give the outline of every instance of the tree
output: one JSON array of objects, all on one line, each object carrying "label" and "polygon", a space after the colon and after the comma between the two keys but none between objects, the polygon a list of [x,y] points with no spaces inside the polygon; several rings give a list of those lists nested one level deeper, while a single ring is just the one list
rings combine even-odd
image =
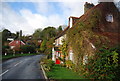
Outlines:
[{"label": "tree", "polygon": [[35,47],[31,45],[24,45],[20,47],[21,51],[21,52],[26,53],[30,53],[28,52],[32,53],[35,53]]},{"label": "tree", "polygon": [[62,28],[62,26],[59,26],[57,30],[57,32],[58,34],[63,31]]},{"label": "tree", "polygon": [[19,39],[19,34],[21,33],[17,32],[16,31],[16,35],[15,39]]},{"label": "tree", "polygon": [[4,44],[7,40],[7,39],[11,34],[11,33],[8,29],[4,29],[2,32],[2,42],[3,46]]},{"label": "tree", "polygon": [[42,29],[39,28],[38,30],[37,28],[33,34],[33,39],[37,39],[41,38],[41,35]]},{"label": "tree", "polygon": [[56,28],[52,27],[48,27],[44,29],[41,34],[41,38],[44,40],[45,39],[46,40],[50,40],[48,39],[52,38],[56,36]]},{"label": "tree", "polygon": [[52,39],[48,39],[50,40],[46,42],[46,47],[47,47],[45,51],[45,54],[48,54],[48,58],[51,59],[52,57],[52,48],[54,47],[53,42],[54,44],[54,38],[50,38]]},{"label": "tree", "polygon": [[46,48],[46,42],[48,41],[44,40],[43,40],[40,47],[40,51],[44,52]]}]

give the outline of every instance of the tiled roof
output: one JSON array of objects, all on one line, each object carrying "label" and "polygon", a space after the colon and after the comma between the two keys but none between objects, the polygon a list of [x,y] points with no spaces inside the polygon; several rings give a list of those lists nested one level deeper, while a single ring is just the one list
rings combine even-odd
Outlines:
[{"label": "tiled roof", "polygon": [[66,33],[69,28],[69,26],[65,28],[64,31],[63,31],[57,36],[54,38],[56,39],[62,36]]},{"label": "tiled roof", "polygon": [[21,44],[21,45],[25,45],[25,44],[22,40],[21,42],[18,40],[14,40],[10,42],[9,45],[12,46],[17,46]]}]

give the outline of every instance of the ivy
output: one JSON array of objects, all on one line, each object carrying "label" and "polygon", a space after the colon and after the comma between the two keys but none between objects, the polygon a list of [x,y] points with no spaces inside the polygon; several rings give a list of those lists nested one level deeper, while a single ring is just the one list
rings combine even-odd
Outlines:
[{"label": "ivy", "polygon": [[88,68],[87,72],[89,72],[89,75],[87,77],[98,79],[111,79],[112,80],[118,78],[117,73],[120,72],[118,68],[120,68],[118,65],[118,53],[114,50],[111,51],[111,49],[105,49],[104,47],[102,48],[101,48],[99,52],[95,55],[94,59],[89,59],[89,64],[85,66],[87,67],[85,68]]},{"label": "ivy", "polygon": [[[68,45],[68,46],[72,47],[72,48],[74,55],[75,66],[74,69],[76,71],[80,74],[84,75],[86,78],[95,79],[113,79],[118,78],[118,76],[119,72],[120,72],[118,68],[120,68],[118,63],[119,59],[119,55],[118,50],[108,48],[110,44],[108,43],[110,42],[109,39],[105,36],[99,35],[94,32],[94,29],[96,32],[98,28],[97,28],[100,22],[101,18],[101,14],[98,9],[97,11],[96,8],[94,11],[87,15],[86,19],[82,20],[83,18],[80,19],[80,22],[79,22],[72,27],[72,28],[68,30],[67,34],[67,38],[69,42]],[[92,54],[92,56],[88,58],[88,64],[84,65],[82,64],[83,56],[87,54],[90,55]],[[96,48],[96,50],[93,50],[89,44],[88,40],[89,41],[93,41],[93,43]]]},{"label": "ivy", "polygon": [[63,57],[61,60],[63,60],[64,64],[65,62],[65,58],[67,55],[68,46],[67,48],[68,44],[67,43],[63,38],[62,43],[63,43],[61,47],[59,49],[61,50]]}]

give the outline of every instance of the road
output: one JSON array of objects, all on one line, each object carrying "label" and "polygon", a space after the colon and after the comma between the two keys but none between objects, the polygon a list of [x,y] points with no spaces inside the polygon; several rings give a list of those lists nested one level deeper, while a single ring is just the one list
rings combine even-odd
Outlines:
[{"label": "road", "polygon": [[40,66],[39,62],[43,55],[36,55],[32,56],[27,56],[15,58],[8,60],[2,63],[2,74],[1,72],[0,76],[2,76],[2,79],[44,79],[44,77],[41,69]]}]

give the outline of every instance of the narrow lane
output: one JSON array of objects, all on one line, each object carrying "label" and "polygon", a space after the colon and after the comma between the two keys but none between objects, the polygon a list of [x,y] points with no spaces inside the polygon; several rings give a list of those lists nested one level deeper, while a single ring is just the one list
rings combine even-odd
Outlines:
[{"label": "narrow lane", "polygon": [[3,61],[2,68],[2,74],[0,74],[1,77],[2,75],[2,79],[44,79],[44,77],[41,69],[40,66],[39,62],[40,60],[43,56],[44,55],[36,55],[32,56],[28,56],[16,58],[11,59],[4,62]]}]

